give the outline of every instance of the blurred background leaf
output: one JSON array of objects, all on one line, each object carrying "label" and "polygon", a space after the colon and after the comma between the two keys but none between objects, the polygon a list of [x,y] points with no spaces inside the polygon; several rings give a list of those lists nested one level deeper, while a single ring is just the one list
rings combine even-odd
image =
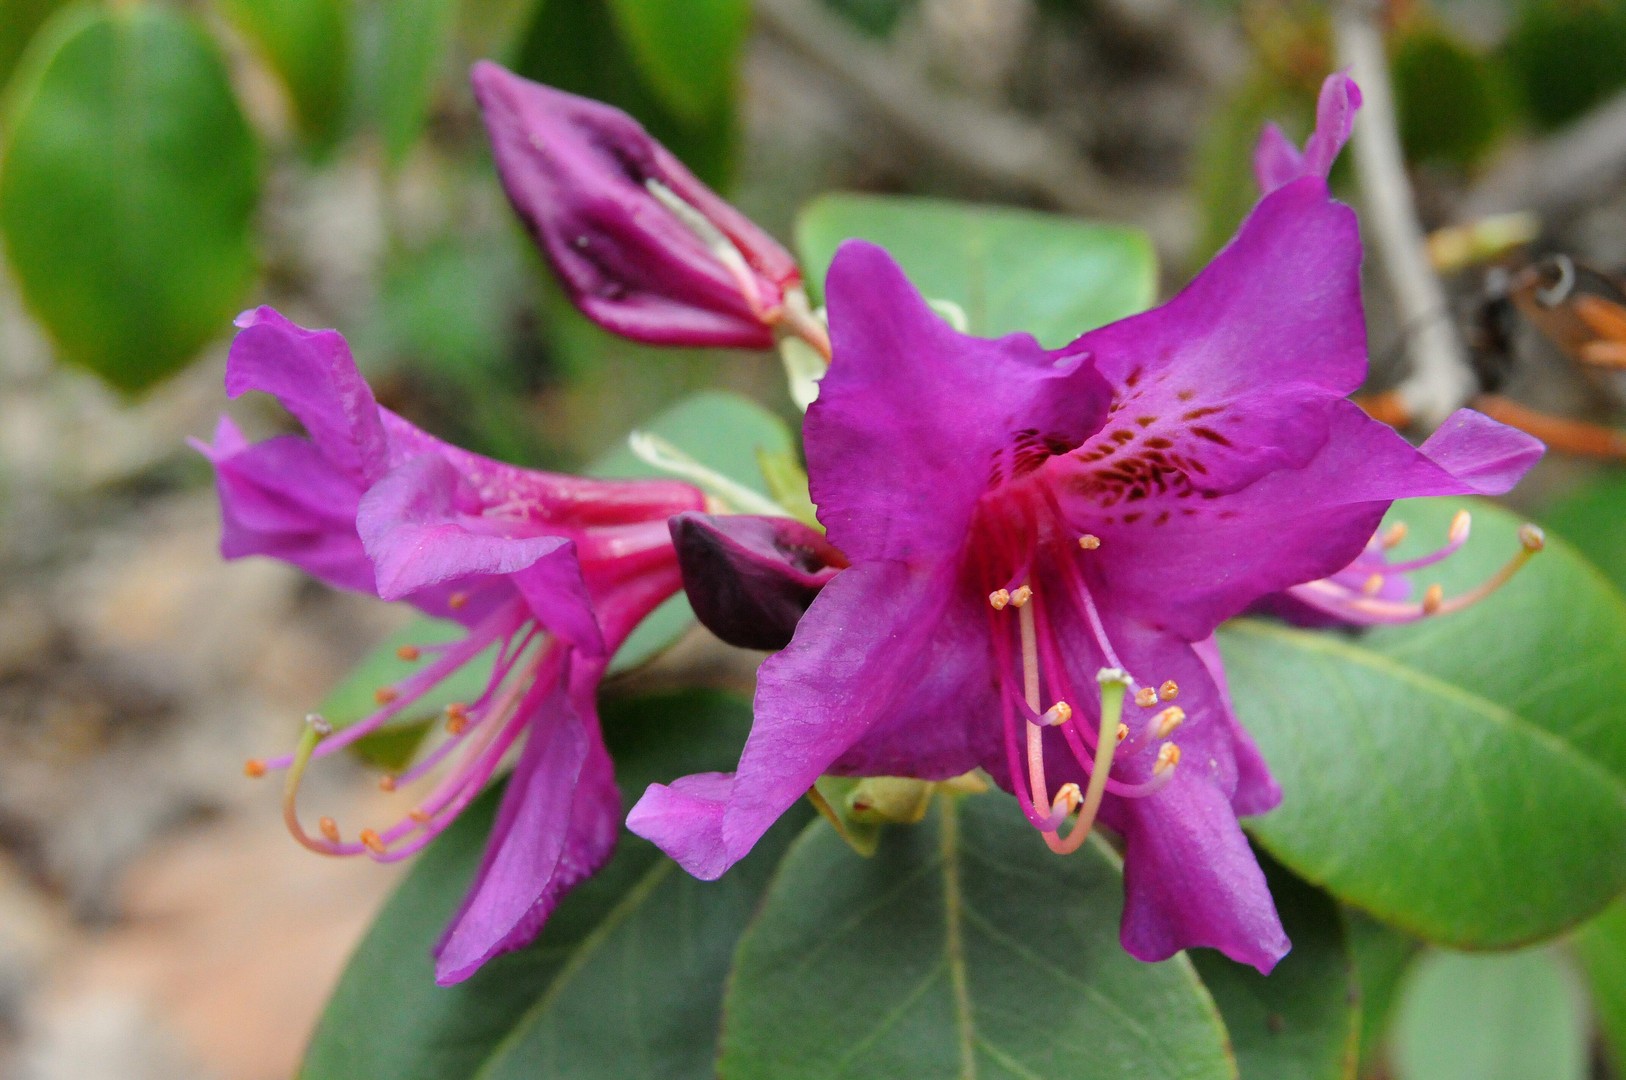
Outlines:
[{"label": "blurred background leaf", "polygon": [[161,7],[131,5],[107,12],[91,5],[65,9],[37,36],[13,97],[4,160],[0,167],[0,223],[12,268],[29,307],[50,332],[63,358],[91,369],[112,385],[129,392],[145,389],[187,363],[205,343],[226,333],[255,270],[251,224],[259,190],[260,151],[235,99],[219,49],[192,17]]},{"label": "blurred background leaf", "polygon": [[63,6],[67,0],[9,0],[0,6],[0,88],[4,87],[34,34],[55,10]]},{"label": "blurred background leaf", "polygon": [[455,23],[458,0],[383,0],[378,11],[381,17],[377,77],[371,104],[383,135],[389,159],[398,166],[419,137],[427,119],[436,88],[450,54],[450,32]]},{"label": "blurred background leaf", "polygon": [[327,149],[339,138],[345,121],[353,73],[351,69],[352,0],[218,0],[227,17],[259,49],[288,90],[300,130],[316,149]]}]

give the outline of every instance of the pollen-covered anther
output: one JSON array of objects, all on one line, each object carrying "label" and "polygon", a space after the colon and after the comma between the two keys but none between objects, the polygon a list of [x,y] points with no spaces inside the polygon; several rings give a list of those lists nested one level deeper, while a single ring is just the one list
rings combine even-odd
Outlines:
[{"label": "pollen-covered anther", "polygon": [[1381,592],[1385,582],[1384,576],[1379,573],[1372,573],[1363,583],[1361,591],[1366,596],[1376,596]]},{"label": "pollen-covered anther", "polygon": [[1150,687],[1143,687],[1136,690],[1134,700],[1137,705],[1143,708],[1153,707],[1159,701],[1159,694],[1157,689]]},{"label": "pollen-covered anther", "polygon": [[454,592],[448,597],[447,602],[448,607],[452,610],[459,610],[466,606],[469,598],[467,593],[463,592]]},{"label": "pollen-covered anther", "polygon": [[1181,752],[1179,747],[1176,743],[1170,742],[1162,745],[1159,750],[1153,772],[1155,776],[1165,774],[1174,768],[1180,762]]},{"label": "pollen-covered anther", "polygon": [[321,714],[312,712],[306,715],[305,722],[317,735],[325,737],[333,732],[332,725]]},{"label": "pollen-covered anther", "polygon": [[1115,733],[1115,742],[1120,743],[1126,740],[1130,733],[1128,725],[1120,722],[1117,727]]},{"label": "pollen-covered anther", "polygon": [[389,705],[399,698],[399,692],[391,687],[380,687],[374,691],[374,699],[377,704],[381,706]]},{"label": "pollen-covered anther", "polygon": [[391,775],[384,775],[379,778],[378,785],[381,791],[388,793],[394,792],[397,787],[397,782],[395,777]]},{"label": "pollen-covered anther", "polygon": [[363,829],[359,835],[360,842],[370,851],[376,855],[382,855],[388,852],[387,846],[377,832],[371,829]]},{"label": "pollen-covered anther", "polygon": [[990,593],[988,599],[990,606],[997,611],[1004,610],[1009,604],[1011,600],[1011,593],[1003,587]]},{"label": "pollen-covered anther", "polygon": [[1408,525],[1404,522],[1396,522],[1385,530],[1380,540],[1381,546],[1386,550],[1395,548],[1404,540],[1408,533]]},{"label": "pollen-covered anther", "polygon": [[1041,717],[1039,721],[1042,726],[1055,726],[1066,723],[1073,717],[1073,711],[1071,707],[1065,700],[1055,702]]},{"label": "pollen-covered anther", "polygon": [[407,662],[414,662],[420,659],[421,655],[420,649],[414,645],[407,644],[399,647],[396,651],[398,658]]},{"label": "pollen-covered anther", "polygon": [[1097,550],[1101,545],[1101,539],[1097,536],[1093,534],[1085,534],[1079,537],[1078,542],[1079,547],[1084,550]]},{"label": "pollen-covered anther", "polygon": [[1425,592],[1421,602],[1422,611],[1426,615],[1436,614],[1444,604],[1444,592],[1442,584],[1436,583],[1429,586]]},{"label": "pollen-covered anther", "polygon": [[446,731],[453,736],[460,736],[465,733],[469,725],[470,719],[466,713],[448,714],[446,725]]},{"label": "pollen-covered anther", "polygon": [[431,819],[431,815],[427,812],[419,808],[415,808],[407,812],[407,817],[419,824],[427,824]]},{"label": "pollen-covered anther", "polygon": [[322,835],[328,842],[337,844],[340,840],[340,833],[336,822],[333,818],[325,816],[319,819],[318,828]]},{"label": "pollen-covered anther", "polygon": [[1022,585],[1010,593],[1009,602],[1012,606],[1019,609],[1025,606],[1033,596],[1033,591],[1028,585]]},{"label": "pollen-covered anther", "polygon": [[1069,782],[1059,788],[1052,802],[1052,813],[1065,817],[1076,811],[1083,801],[1084,795],[1077,783]]},{"label": "pollen-covered anther", "polygon": [[1186,716],[1185,711],[1180,706],[1170,706],[1156,715],[1149,725],[1149,729],[1154,739],[1165,739],[1184,723]]},{"label": "pollen-covered anther", "polygon": [[1173,701],[1178,697],[1179,691],[1178,684],[1172,680],[1167,680],[1158,687],[1158,695],[1161,700],[1165,702]]},{"label": "pollen-covered anther", "polygon": [[1448,531],[1448,542],[1454,545],[1465,543],[1471,530],[1472,517],[1470,512],[1466,510],[1458,510],[1454,516]]},{"label": "pollen-covered anther", "polygon": [[1538,526],[1532,523],[1525,523],[1518,529],[1518,538],[1522,548],[1527,552],[1532,553],[1538,552],[1544,549],[1546,541],[1544,531]]}]

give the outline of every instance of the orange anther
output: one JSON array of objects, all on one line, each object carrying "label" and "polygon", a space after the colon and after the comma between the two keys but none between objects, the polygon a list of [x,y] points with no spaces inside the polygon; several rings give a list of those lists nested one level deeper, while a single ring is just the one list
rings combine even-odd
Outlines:
[{"label": "orange anther", "polygon": [[390,775],[384,775],[379,778],[378,785],[381,790],[388,793],[396,790],[397,783],[395,777]]},{"label": "orange anther", "polygon": [[334,819],[330,817],[321,817],[318,823],[319,830],[330,843],[337,843],[341,840],[338,827]]},{"label": "orange anther", "polygon": [[1443,586],[1437,583],[1428,587],[1422,600],[1421,606],[1424,613],[1430,615],[1438,612],[1444,601],[1444,593]]},{"label": "orange anther", "polygon": [[387,705],[393,702],[399,698],[399,692],[393,688],[389,687],[379,687],[374,694],[375,702],[381,706]]},{"label": "orange anther", "polygon": [[257,779],[263,777],[267,770],[265,763],[259,759],[248,759],[244,764],[243,769],[245,776]]},{"label": "orange anther", "polygon": [[431,820],[431,816],[426,812],[419,808],[415,808],[407,812],[407,816],[412,820],[420,824],[426,824]]},{"label": "orange anther", "polygon": [[1158,691],[1151,687],[1141,687],[1135,692],[1134,701],[1139,706],[1145,708],[1156,704],[1158,700]]},{"label": "orange anther", "polygon": [[455,592],[448,597],[447,603],[449,608],[453,610],[458,610],[464,607],[468,601],[468,594],[463,592]]},{"label": "orange anther", "polygon": [[1172,680],[1167,680],[1159,686],[1158,693],[1160,698],[1165,702],[1175,700],[1179,693],[1179,688],[1176,682]]},{"label": "orange anther", "polygon": [[379,855],[386,853],[387,847],[377,832],[371,829],[363,829],[359,835],[360,842],[372,852]]},{"label": "orange anther", "polygon": [[464,713],[458,713],[448,717],[446,727],[447,732],[454,736],[460,736],[467,730],[469,723],[469,717]]},{"label": "orange anther", "polygon": [[1115,740],[1117,743],[1121,743],[1129,736],[1129,729],[1126,723],[1120,723],[1116,729]]},{"label": "orange anther", "polygon": [[1084,534],[1079,538],[1078,543],[1081,549],[1086,550],[1096,550],[1101,546],[1101,542],[1100,538],[1092,534]]},{"label": "orange anther", "polygon": [[421,655],[421,650],[416,646],[407,644],[399,647],[396,651],[397,656],[404,661],[410,662],[417,661]]}]

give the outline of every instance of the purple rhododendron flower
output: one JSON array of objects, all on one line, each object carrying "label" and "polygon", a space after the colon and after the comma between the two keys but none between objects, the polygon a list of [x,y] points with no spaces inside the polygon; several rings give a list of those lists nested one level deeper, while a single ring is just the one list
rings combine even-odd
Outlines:
[{"label": "purple rhododendron flower", "polygon": [[610,106],[526,80],[487,60],[474,66],[471,79],[489,133],[500,177],[513,205],[582,312],[608,330],[641,341],[669,345],[771,348],[778,321],[803,316],[798,264],[776,241],[702,183],[630,116]]},{"label": "purple rhododendron flower", "polygon": [[1324,82],[1319,95],[1315,128],[1300,152],[1275,123],[1267,124],[1256,146],[1253,162],[1256,179],[1263,193],[1267,194],[1301,177],[1312,176],[1327,177],[1334,161],[1352,134],[1356,113],[1361,103],[1361,93],[1356,83],[1341,71],[1329,77]]},{"label": "purple rhododendron flower", "polygon": [[524,739],[484,857],[468,896],[436,948],[438,982],[464,979],[488,959],[531,941],[561,896],[607,861],[617,835],[622,806],[598,724],[594,695],[610,656],[642,619],[681,586],[666,518],[704,504],[699,490],[679,482],[591,480],[518,468],[443,444],[377,404],[339,333],[302,329],[267,307],[241,316],[226,372],[230,396],[258,389],[275,395],[308,432],[249,444],[229,419],[222,418],[213,444],[198,446],[216,466],[226,558],[265,554],[291,563],[334,585],[408,603],[467,628],[460,641],[405,649],[403,658],[424,661],[422,669],[378,693],[379,711],[335,734],[317,716],[298,753],[247,767],[256,776],[269,767],[302,771],[310,758],[327,756],[379,729],[464,665],[483,657],[493,665],[486,689],[475,701],[447,708],[448,738],[387,788],[413,781],[451,760],[443,780],[396,825],[345,841],[330,818],[313,837],[298,822],[291,783],[285,809],[292,832],[312,850],[394,861],[423,848],[479,793],[511,750]]},{"label": "purple rhododendron flower", "polygon": [[[702,879],[722,875],[822,773],[945,779],[981,766],[1017,797],[1030,822],[1061,852],[1079,845],[1097,813],[1125,839],[1124,947],[1146,961],[1203,945],[1267,972],[1290,946],[1237,817],[1271,810],[1281,793],[1231,708],[1213,631],[1260,598],[1343,571],[1364,551],[1392,499],[1506,491],[1540,454],[1539,442],[1476,414],[1461,412],[1420,450],[1348,401],[1367,370],[1355,215],[1329,197],[1320,164],[1266,195],[1228,246],[1171,302],[1048,351],[1026,334],[988,340],[957,333],[935,314],[882,249],[857,241],[840,248],[826,284],[835,356],[805,423],[811,492],[830,540],[851,562],[814,599],[788,647],[761,666],[753,728],[735,773],[688,776],[647,790],[627,822]],[[1118,725],[1111,692],[1114,670],[1133,675],[1133,707]]]}]

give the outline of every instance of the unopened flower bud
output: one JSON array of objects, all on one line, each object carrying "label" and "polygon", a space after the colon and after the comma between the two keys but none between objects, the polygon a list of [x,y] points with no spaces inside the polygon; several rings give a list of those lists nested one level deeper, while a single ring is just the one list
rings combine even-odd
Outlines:
[{"label": "unopened flower bud", "polygon": [[472,82],[491,141],[499,174],[510,200],[580,310],[602,327],[628,338],[663,345],[770,348],[789,292],[801,289],[797,264],[785,249],[695,177],[631,117],[611,107],[526,80],[484,60],[472,69]]}]

